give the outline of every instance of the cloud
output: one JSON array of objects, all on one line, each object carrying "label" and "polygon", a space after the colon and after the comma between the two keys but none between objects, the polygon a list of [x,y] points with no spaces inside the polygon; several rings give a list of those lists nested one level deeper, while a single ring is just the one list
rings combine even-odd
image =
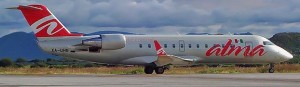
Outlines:
[{"label": "cloud", "polygon": [[[24,5],[35,3],[45,4],[61,22],[72,31],[85,33],[103,30],[116,30],[149,34],[175,34],[179,33],[202,32],[214,33],[243,32],[250,32],[267,37],[270,37],[274,34],[280,32],[300,32],[299,28],[297,24],[300,23],[300,0],[251,0],[247,1],[235,0],[228,0],[224,1],[216,0],[100,0],[56,0],[38,1],[24,0],[17,2],[9,0],[2,0],[0,3],[0,8],[4,8],[14,6],[21,4],[26,4]],[[10,29],[22,29],[29,28],[20,12],[7,10],[0,10],[0,29],[1,31],[0,36],[10,33],[4,31]]]}]

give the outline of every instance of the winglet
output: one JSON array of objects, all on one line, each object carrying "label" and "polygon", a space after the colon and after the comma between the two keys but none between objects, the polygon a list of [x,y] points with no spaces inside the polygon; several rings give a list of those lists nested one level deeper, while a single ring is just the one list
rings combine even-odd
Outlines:
[{"label": "winglet", "polygon": [[156,40],[154,40],[154,43],[156,51],[158,56],[166,55],[166,53],[162,47],[161,47],[160,43]]}]

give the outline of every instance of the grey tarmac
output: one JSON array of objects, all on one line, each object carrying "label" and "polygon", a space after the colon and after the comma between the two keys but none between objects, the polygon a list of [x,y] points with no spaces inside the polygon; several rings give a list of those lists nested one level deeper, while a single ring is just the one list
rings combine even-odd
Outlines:
[{"label": "grey tarmac", "polygon": [[258,73],[253,74],[197,74],[175,75],[155,75],[157,74],[149,75],[0,75],[0,87],[300,87],[300,73]]}]

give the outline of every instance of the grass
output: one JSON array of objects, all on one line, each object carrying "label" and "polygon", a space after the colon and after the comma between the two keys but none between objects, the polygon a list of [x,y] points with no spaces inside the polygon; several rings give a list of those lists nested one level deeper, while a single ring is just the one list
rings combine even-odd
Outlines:
[{"label": "grass", "polygon": [[[0,69],[0,74],[15,74],[26,75],[26,74],[30,75],[34,74],[38,75],[51,74],[144,74],[143,69],[143,67],[102,67],[82,68],[21,68],[7,67],[3,67],[1,68]],[[199,67],[174,67],[169,70],[166,70],[165,74],[216,74],[241,73],[266,73],[268,68],[268,66],[254,67],[212,67],[203,66]],[[275,66],[275,73],[300,73],[300,64],[279,64]]]},{"label": "grass", "polygon": [[141,67],[101,67],[83,68],[16,68],[8,67],[4,68],[0,68],[0,74],[142,74],[143,72],[143,68]]}]

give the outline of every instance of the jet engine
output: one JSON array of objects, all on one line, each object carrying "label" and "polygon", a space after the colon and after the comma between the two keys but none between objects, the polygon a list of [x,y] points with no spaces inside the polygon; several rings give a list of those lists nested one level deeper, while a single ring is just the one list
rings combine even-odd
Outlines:
[{"label": "jet engine", "polygon": [[100,36],[100,37],[88,39],[82,41],[82,45],[90,46],[98,48],[104,50],[114,50],[124,48],[126,44],[126,39],[124,35],[120,34],[103,34],[101,35]]}]

